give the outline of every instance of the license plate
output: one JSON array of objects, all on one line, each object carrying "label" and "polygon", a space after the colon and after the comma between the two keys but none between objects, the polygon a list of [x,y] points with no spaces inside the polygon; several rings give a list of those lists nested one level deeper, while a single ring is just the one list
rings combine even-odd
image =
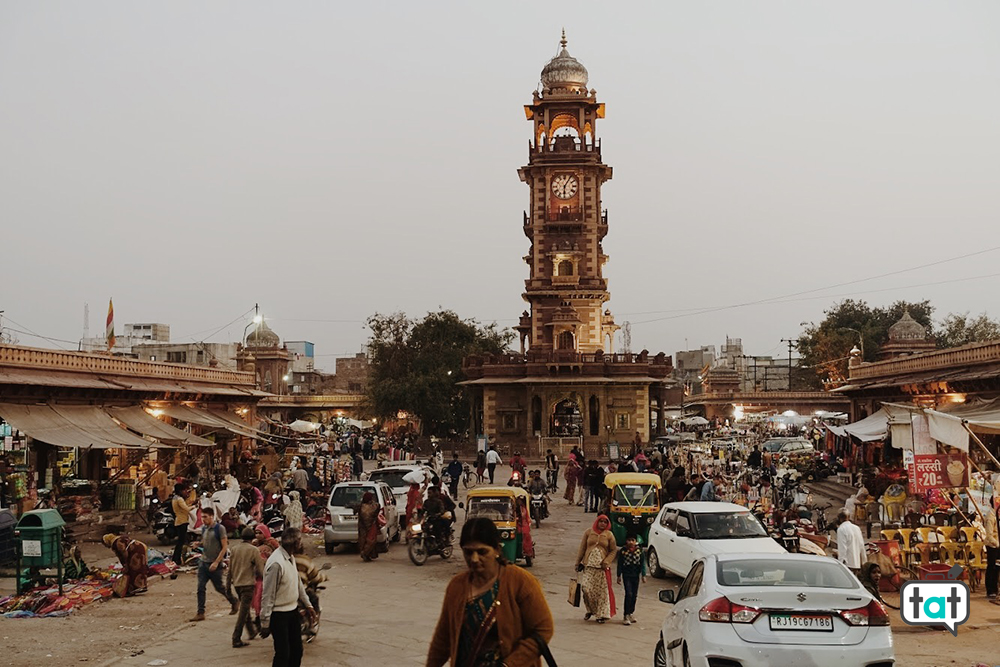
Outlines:
[{"label": "license plate", "polygon": [[342,516],[342,521],[349,522],[356,522],[357,520],[357,516],[353,515],[346,515]]},{"label": "license plate", "polygon": [[832,618],[827,615],[774,614],[770,614],[770,630],[793,630],[816,631],[833,632],[833,627]]}]

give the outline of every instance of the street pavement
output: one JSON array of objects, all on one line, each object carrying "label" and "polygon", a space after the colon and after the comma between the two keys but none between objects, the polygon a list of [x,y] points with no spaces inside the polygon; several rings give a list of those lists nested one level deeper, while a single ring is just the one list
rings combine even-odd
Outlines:
[{"label": "street pavement", "polygon": [[[31,658],[0,654],[0,664],[27,665],[88,662],[92,664],[141,667],[162,660],[169,666],[209,663],[215,667],[270,664],[272,641],[257,639],[244,649],[230,648],[234,620],[223,597],[209,590],[206,622],[186,623],[195,610],[195,575],[183,573],[176,581],[153,579],[147,595],[85,607],[66,619],[18,620],[0,619],[3,639],[38,645]],[[448,562],[434,556],[421,568],[410,563],[404,544],[395,544],[375,562],[363,564],[356,550],[323,555],[321,537],[307,535],[307,549],[319,564],[331,562],[326,589],[320,592],[323,613],[319,637],[305,648],[304,665],[423,665],[448,579],[465,569],[459,550]],[[557,493],[550,516],[534,534],[537,556],[531,572],[540,579],[555,620],[555,635],[550,646],[560,666],[606,665],[609,659],[628,664],[649,665],[667,607],[657,601],[657,591],[679,585],[676,579],[649,579],[641,587],[636,613],[639,623],[625,628],[619,616],[604,625],[583,621],[583,610],[571,607],[565,599],[580,538],[595,517],[564,501]],[[893,611],[893,629],[896,640],[897,664],[908,667],[1000,665],[1000,607],[986,603],[981,591],[974,596],[970,622],[960,627],[957,639],[949,633],[905,626]],[[840,504],[851,489],[825,483],[814,485],[813,493]],[[497,470],[497,480],[506,480],[510,472]],[[615,587],[620,609],[623,598],[622,587]],[[99,647],[104,658],[92,660]]]}]

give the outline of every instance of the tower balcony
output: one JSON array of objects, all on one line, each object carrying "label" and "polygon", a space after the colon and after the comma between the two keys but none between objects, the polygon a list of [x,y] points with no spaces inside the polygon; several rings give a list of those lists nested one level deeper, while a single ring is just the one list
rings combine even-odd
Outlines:
[{"label": "tower balcony", "polygon": [[662,352],[654,356],[645,351],[637,354],[607,354],[602,352],[582,353],[571,350],[531,349],[526,354],[478,355],[466,357],[463,361],[463,369],[470,381],[481,380],[486,382],[497,380],[510,382],[522,378],[527,382],[541,378],[553,379],[565,374],[581,377],[601,378],[606,381],[615,379],[644,378],[667,379],[672,371],[672,358]]}]

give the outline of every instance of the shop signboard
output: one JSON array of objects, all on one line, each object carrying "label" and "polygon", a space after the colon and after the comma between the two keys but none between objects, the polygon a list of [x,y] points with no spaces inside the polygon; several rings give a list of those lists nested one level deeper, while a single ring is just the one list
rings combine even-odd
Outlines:
[{"label": "shop signboard", "polygon": [[916,493],[922,493],[931,489],[952,488],[962,488],[967,487],[969,482],[968,465],[968,457],[964,452],[955,454],[915,454],[914,459],[914,488]]}]

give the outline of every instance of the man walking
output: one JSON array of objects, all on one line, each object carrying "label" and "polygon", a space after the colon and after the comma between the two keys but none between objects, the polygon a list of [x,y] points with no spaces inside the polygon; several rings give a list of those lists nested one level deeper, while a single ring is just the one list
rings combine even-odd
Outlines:
[{"label": "man walking", "polygon": [[463,472],[463,466],[459,459],[459,454],[454,451],[452,461],[447,465],[445,472],[450,476],[449,485],[450,494],[452,498],[458,498],[458,493],[459,481]]},{"label": "man walking", "polygon": [[202,557],[198,567],[197,602],[198,607],[196,616],[189,620],[193,622],[205,620],[206,591],[207,583],[211,581],[215,590],[227,598],[231,605],[231,615],[238,613],[239,603],[236,597],[223,586],[222,571],[222,563],[228,547],[228,538],[225,530],[216,520],[213,508],[203,508],[201,512],[203,524],[201,541],[203,550]]},{"label": "man walking", "polygon": [[[183,551],[187,540],[190,515],[193,509],[186,501],[185,496],[189,490],[185,484],[175,484],[173,497],[171,503],[174,514],[174,528],[176,540],[172,558],[175,564],[179,567],[183,565]],[[176,571],[171,574],[171,579],[176,579],[177,575]]]},{"label": "man walking", "polygon": [[551,449],[547,449],[546,454],[546,474],[547,482],[550,492],[554,493],[558,491],[558,481],[559,461],[557,456]]},{"label": "man walking", "polygon": [[315,613],[298,572],[294,555],[302,553],[301,534],[297,529],[289,528],[283,532],[280,547],[271,554],[266,563],[262,590],[261,609],[261,637],[272,635],[275,652],[271,667],[300,667],[303,653],[300,616],[297,608],[300,604],[306,609],[311,622],[315,622]]},{"label": "man walking", "polygon": [[852,522],[846,510],[842,509],[838,515],[839,526],[837,530],[837,547],[839,560],[858,576],[862,565],[867,559],[863,535],[859,527]]},{"label": "man walking", "polygon": [[502,464],[502,460],[500,456],[492,446],[486,455],[487,468],[490,480],[490,484],[495,484],[495,470],[498,464]]},{"label": "man walking", "polygon": [[234,586],[239,602],[238,616],[232,639],[233,648],[240,648],[249,645],[242,638],[244,627],[249,625],[250,636],[251,640],[256,636],[257,630],[249,623],[250,611],[257,577],[262,577],[264,572],[264,562],[257,547],[251,543],[255,536],[255,531],[251,528],[247,527],[242,530],[241,541],[232,546],[226,588],[230,591]]}]

